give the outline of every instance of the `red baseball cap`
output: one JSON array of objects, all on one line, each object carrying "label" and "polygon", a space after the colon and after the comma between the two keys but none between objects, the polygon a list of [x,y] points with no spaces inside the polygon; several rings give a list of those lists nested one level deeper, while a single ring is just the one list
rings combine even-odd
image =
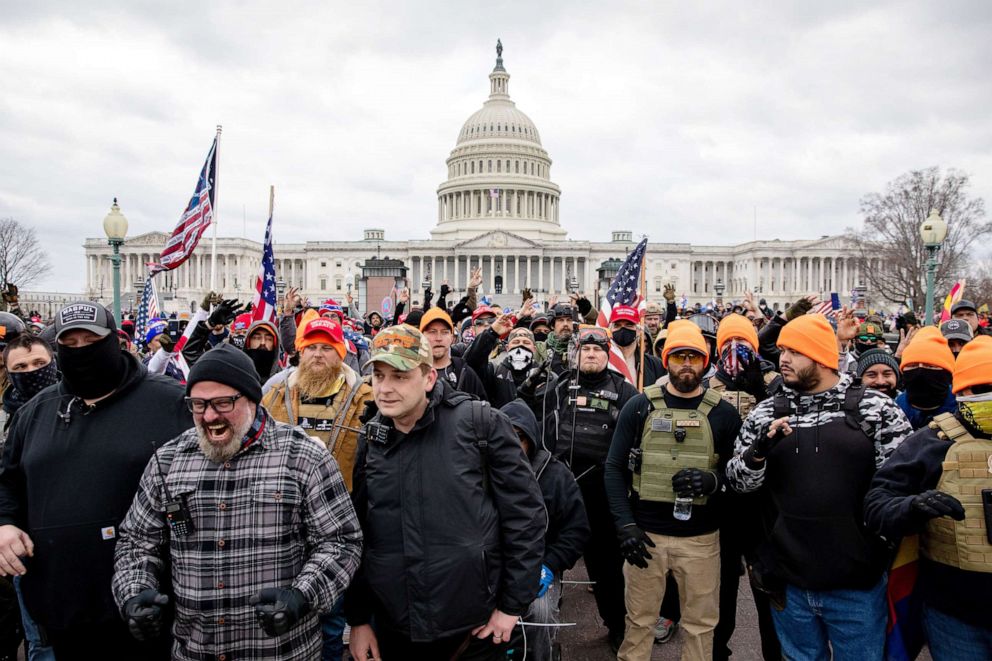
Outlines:
[{"label": "red baseball cap", "polygon": [[620,305],[613,308],[610,316],[609,323],[612,324],[618,321],[623,320],[629,321],[635,324],[640,323],[640,313],[635,307]]},{"label": "red baseball cap", "polygon": [[328,343],[336,349],[340,357],[344,359],[346,350],[343,333],[342,326],[332,319],[324,318],[318,318],[310,321],[304,330],[302,338],[297,342],[297,350],[301,351],[307,346],[321,342]]},{"label": "red baseball cap", "polygon": [[498,316],[497,310],[487,305],[480,305],[473,310],[472,315],[472,320],[473,322],[481,316],[486,315]]}]

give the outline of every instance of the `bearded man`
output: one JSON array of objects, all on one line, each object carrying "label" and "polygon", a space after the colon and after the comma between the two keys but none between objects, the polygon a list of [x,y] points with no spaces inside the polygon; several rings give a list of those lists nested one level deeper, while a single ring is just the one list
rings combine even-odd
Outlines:
[{"label": "bearded man", "polygon": [[333,457],[298,428],[275,421],[261,404],[261,384],[251,359],[233,346],[222,345],[206,353],[192,368],[187,383],[185,401],[196,425],[162,447],[147,464],[135,499],[120,529],[121,539],[116,549],[113,596],[133,636],[139,640],[155,638],[167,628],[168,592],[175,600],[172,659],[235,658],[241,659],[314,658],[320,654],[321,637],[317,614],[331,609],[349,584],[360,560],[362,534],[342,477]]}]

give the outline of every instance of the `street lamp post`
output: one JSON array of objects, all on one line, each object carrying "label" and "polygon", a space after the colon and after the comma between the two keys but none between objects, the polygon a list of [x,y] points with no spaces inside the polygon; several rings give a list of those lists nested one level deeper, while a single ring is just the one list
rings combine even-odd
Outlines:
[{"label": "street lamp post", "polygon": [[927,252],[926,270],[927,270],[925,318],[923,324],[928,325],[933,324],[934,308],[934,301],[935,273],[937,265],[937,255],[947,234],[947,224],[934,208],[920,226],[920,235]]},{"label": "street lamp post", "polygon": [[723,302],[722,297],[725,290],[725,286],[722,281],[722,279],[718,279],[714,286],[714,290],[716,294],[716,300],[718,307],[722,308]]},{"label": "street lamp post", "polygon": [[120,210],[115,196],[110,212],[106,216],[103,222],[103,227],[109,244],[113,249],[112,261],[113,269],[114,317],[119,328],[122,321],[121,309],[120,272],[121,259],[120,247],[124,242],[128,227],[127,220]]}]

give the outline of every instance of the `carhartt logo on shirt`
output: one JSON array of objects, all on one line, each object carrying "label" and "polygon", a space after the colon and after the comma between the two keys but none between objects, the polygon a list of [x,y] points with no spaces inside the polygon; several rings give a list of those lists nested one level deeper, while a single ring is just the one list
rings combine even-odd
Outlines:
[{"label": "carhartt logo on shirt", "polygon": [[116,531],[114,526],[109,526],[107,527],[101,528],[101,535],[103,540],[108,540],[116,538]]}]

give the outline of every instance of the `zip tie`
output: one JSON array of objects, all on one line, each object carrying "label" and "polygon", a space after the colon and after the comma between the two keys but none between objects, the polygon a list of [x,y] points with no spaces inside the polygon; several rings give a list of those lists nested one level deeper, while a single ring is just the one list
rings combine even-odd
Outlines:
[{"label": "zip tie", "polygon": [[577,623],[537,623],[518,621],[516,626],[544,627],[548,628],[565,627],[577,626]]},{"label": "zip tie", "polygon": [[563,584],[584,585],[594,585],[597,583],[594,581],[581,581],[567,580],[559,581]]}]

